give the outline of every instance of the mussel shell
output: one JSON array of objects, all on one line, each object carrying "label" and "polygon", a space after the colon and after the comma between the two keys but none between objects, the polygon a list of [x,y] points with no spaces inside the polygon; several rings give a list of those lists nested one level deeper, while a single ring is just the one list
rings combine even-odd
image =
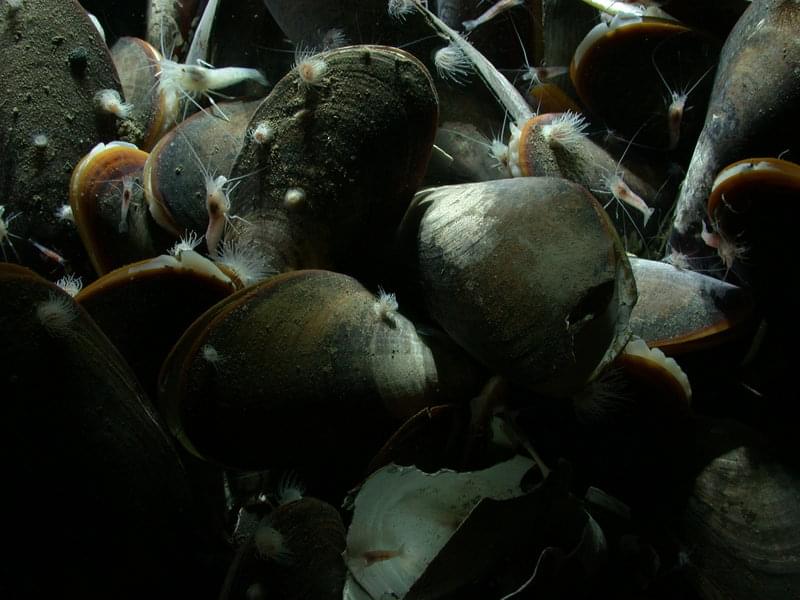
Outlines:
[{"label": "mussel shell", "polygon": [[667,263],[631,257],[630,261],[638,290],[638,301],[631,314],[630,322],[632,332],[646,341],[648,346],[658,348],[670,355],[688,352],[721,344],[743,330],[753,314],[754,306],[752,296],[744,289],[689,269],[681,269]]},{"label": "mussel shell", "polygon": [[159,370],[166,356],[188,326],[206,310],[235,291],[233,283],[209,261],[192,252],[193,260],[189,260],[190,252],[183,252],[176,261],[169,257],[161,257],[122,267],[107,274],[82,290],[75,298],[87,311],[125,358],[148,392],[155,397]]},{"label": "mussel shell", "polygon": [[689,574],[703,598],[745,599],[758,597],[768,600],[800,597],[800,486],[796,470],[784,464],[770,452],[764,441],[754,431],[730,421],[709,421],[701,423],[700,432],[703,456],[709,459],[695,479],[692,492],[680,522],[680,540],[691,548]]},{"label": "mussel shell", "polygon": [[429,189],[418,193],[400,228],[401,251],[413,270],[412,278],[418,280],[427,310],[451,337],[485,365],[530,389],[554,395],[569,394],[615,357],[626,341],[629,315],[637,296],[632,273],[619,239],[601,206],[584,188],[562,179],[528,177]]},{"label": "mussel shell", "polygon": [[[577,50],[570,71],[572,81],[582,102],[606,122],[608,126],[629,138],[635,135],[637,142],[667,148],[670,144],[667,108],[671,99],[670,93],[659,75],[676,91],[690,88],[717,62],[718,43],[708,36],[674,21],[645,17],[639,22],[622,23],[609,29],[601,24],[598,28],[605,28],[606,33],[590,43],[591,32]],[[702,117],[712,85],[712,76],[708,73],[692,92],[686,105],[696,107],[691,111],[684,111],[679,142],[684,148],[690,148],[702,125]]]},{"label": "mussel shell", "polygon": [[157,49],[143,40],[132,37],[121,37],[111,48],[112,58],[119,74],[125,101],[134,105],[129,118],[137,125],[134,130],[127,132],[127,137],[145,151],[149,151],[166,131],[173,125],[177,116],[175,111],[176,105],[167,101],[166,95],[160,92],[157,76],[159,70],[158,61],[162,58]]},{"label": "mussel shell", "polygon": [[[138,383],[123,359],[84,310],[59,288],[22,267],[0,263],[0,328],[4,341],[0,348],[2,392],[2,469],[14,484],[14,493],[3,494],[0,506],[5,515],[17,515],[6,523],[3,539],[3,556],[20,556],[26,559],[6,561],[2,570],[4,598],[41,598],[51,594],[55,580],[61,592],[72,597],[105,598],[111,588],[122,598],[158,597],[164,592],[181,596],[181,590],[201,594],[202,587],[216,584],[208,570],[202,574],[196,557],[209,548],[200,543],[204,527],[193,521],[186,475],[171,442]],[[55,556],[47,552],[53,539],[64,546]]]},{"label": "mussel shell", "polygon": [[361,472],[400,419],[411,415],[425,406],[456,398],[468,398],[475,384],[469,362],[462,373],[437,370],[436,358],[410,322],[396,312],[382,312],[375,297],[349,276],[322,271],[299,271],[280,275],[239,292],[211,308],[190,327],[168,357],[161,374],[160,395],[170,429],[192,453],[238,467],[282,467],[313,471],[322,468],[318,456],[330,456],[340,467],[339,476],[350,477]]},{"label": "mussel shell", "polygon": [[[90,273],[82,245],[72,223],[58,218],[55,213],[66,200],[72,168],[96,143],[113,139],[116,125],[113,117],[109,119],[98,117],[93,96],[102,89],[121,90],[108,49],[82,7],[75,1],[25,0],[13,14],[5,2],[0,8],[0,77],[6,90],[0,115],[0,195],[6,208],[6,216],[20,211],[11,231],[22,240],[31,239],[63,255],[76,271]],[[22,262],[40,270],[53,265],[41,262],[34,247],[19,241],[15,246]],[[46,135],[41,148],[34,145],[34,136]]]},{"label": "mussel shell", "polygon": [[[144,195],[142,191],[143,170],[148,154],[128,144],[113,143],[105,145],[99,145],[83,158],[74,169],[70,184],[69,200],[77,228],[95,271],[101,276],[122,265],[161,254],[172,241],[172,237],[155,223],[146,209]],[[122,209],[123,181],[124,177],[133,178],[129,211],[125,220],[121,219]],[[123,222],[127,230],[119,230]]]},{"label": "mussel shell", "polygon": [[796,235],[794,226],[797,219],[797,200],[800,193],[800,165],[776,158],[753,158],[736,162],[722,170],[717,177],[708,200],[708,214],[718,233],[727,245],[726,250],[718,249],[718,253],[733,253],[732,263],[728,265],[733,276],[751,288],[769,314],[768,319],[778,323],[784,318],[791,321],[794,310],[794,300],[787,297],[780,280],[793,270],[792,263],[777,259],[787,251],[787,241]]},{"label": "mussel shell", "polygon": [[209,219],[206,204],[207,199],[204,170],[211,176],[227,176],[245,140],[248,122],[258,105],[258,101],[222,103],[218,104],[229,120],[212,115],[210,110],[198,112],[182,122],[161,138],[152,151],[144,168],[144,187],[150,211],[162,227],[177,236],[186,231],[193,231],[200,235],[206,231]]},{"label": "mussel shell", "polygon": [[[318,55],[328,65],[317,86],[304,85],[295,69],[282,79],[252,117],[251,126],[264,121],[275,129],[274,139],[266,148],[248,139],[231,173],[232,177],[248,175],[234,192],[233,209],[254,226],[244,229],[243,239],[266,247],[275,270],[334,265],[345,270],[370,258],[392,233],[423,176],[430,154],[438,116],[437,96],[430,75],[419,61],[401,49],[377,46],[351,46]],[[289,189],[304,190],[303,206],[287,209],[283,201]]]},{"label": "mussel shell", "polygon": [[701,241],[702,224],[709,195],[719,171],[726,165],[749,156],[772,156],[788,150],[796,151],[800,132],[800,125],[795,113],[800,97],[800,80],[796,73],[800,60],[800,39],[796,34],[800,25],[800,5],[780,0],[765,0],[752,3],[742,15],[723,46],[705,121],[678,197],[669,241],[671,248],[686,255],[703,256],[713,253]]}]

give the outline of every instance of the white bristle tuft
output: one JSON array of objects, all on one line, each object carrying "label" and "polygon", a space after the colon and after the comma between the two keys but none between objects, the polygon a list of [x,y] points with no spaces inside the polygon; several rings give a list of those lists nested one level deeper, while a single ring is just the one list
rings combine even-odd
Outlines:
[{"label": "white bristle tuft", "polygon": [[321,86],[323,77],[328,69],[327,62],[318,54],[314,50],[308,49],[298,48],[295,54],[294,70],[298,73],[300,79],[301,85],[307,88]]},{"label": "white bristle tuft", "polygon": [[82,278],[73,274],[68,274],[61,278],[56,283],[58,286],[72,297],[75,297],[81,290],[83,286]]},{"label": "white bristle tuft", "polygon": [[415,10],[415,0],[389,0],[387,8],[388,15],[394,19],[402,21]]},{"label": "white bristle tuft", "polygon": [[547,124],[542,127],[542,134],[548,144],[562,147],[568,150],[575,150],[585,136],[585,132],[588,126],[586,119],[581,115],[574,112],[568,111],[558,115],[551,123]]},{"label": "white bristle tuft", "polygon": [[270,143],[274,137],[275,133],[274,128],[266,121],[261,121],[248,131],[249,138],[257,144],[262,145]]},{"label": "white bristle tuft", "polygon": [[267,268],[266,260],[262,253],[254,247],[245,245],[233,240],[228,240],[222,243],[221,251],[217,255],[215,262],[223,265],[232,271],[245,287],[266,279],[271,274]]},{"label": "white bristle tuft", "polygon": [[36,315],[39,321],[49,334],[56,337],[62,337],[68,335],[71,331],[71,326],[77,317],[77,313],[70,297],[63,294],[55,294],[51,293],[48,300],[40,302],[36,308]]},{"label": "white bristle tuft", "polygon": [[291,471],[283,474],[278,485],[277,492],[278,501],[280,505],[302,499],[306,490],[305,486],[296,473]]},{"label": "white bristle tuft", "polygon": [[390,323],[394,323],[394,316],[399,307],[396,297],[394,293],[388,293],[381,288],[379,288],[377,297],[374,306],[374,310],[377,317],[381,320]]},{"label": "white bristle tuft", "polygon": [[179,241],[174,244],[168,251],[169,254],[176,257],[180,255],[181,252],[194,250],[202,241],[202,237],[200,237],[193,231],[189,231],[181,237]]},{"label": "white bristle tuft", "polygon": [[129,103],[125,103],[122,99],[118,91],[111,89],[103,89],[95,94],[94,99],[97,106],[101,111],[112,114],[121,119],[125,119],[129,117],[133,109],[133,105]]},{"label": "white bristle tuft", "polygon": [[472,71],[472,64],[461,49],[452,43],[451,44],[437,50],[434,55],[434,61],[438,75],[443,79],[452,81],[459,84],[465,83],[469,75]]}]

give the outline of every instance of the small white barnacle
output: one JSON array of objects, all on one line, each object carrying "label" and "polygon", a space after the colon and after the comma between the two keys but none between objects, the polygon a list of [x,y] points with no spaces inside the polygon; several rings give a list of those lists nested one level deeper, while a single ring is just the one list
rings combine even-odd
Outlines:
[{"label": "small white barnacle", "polygon": [[32,143],[34,147],[38,150],[44,150],[48,147],[49,143],[49,137],[43,133],[39,133],[32,136]]},{"label": "small white barnacle", "polygon": [[322,83],[322,79],[328,69],[328,64],[321,56],[312,49],[305,49],[299,46],[295,53],[294,69],[299,75],[301,85],[306,88],[320,86]]},{"label": "small white barnacle", "polygon": [[74,217],[72,209],[70,204],[66,203],[61,205],[56,209],[55,214],[56,218],[63,221],[69,221],[74,223]]},{"label": "small white barnacle", "polygon": [[269,143],[273,140],[275,133],[274,128],[266,121],[260,121],[248,131],[249,138],[255,143],[259,145],[265,145]]},{"label": "small white barnacle", "polygon": [[210,364],[216,366],[223,362],[223,358],[216,349],[210,344],[204,344],[201,348],[201,355],[203,359]]},{"label": "small white barnacle", "polygon": [[125,119],[129,117],[133,109],[133,105],[123,101],[118,91],[113,89],[104,89],[97,92],[94,97],[95,104],[99,110],[105,113],[112,114],[121,119]]},{"label": "small white barnacle", "polygon": [[72,297],[75,297],[81,290],[83,286],[82,278],[71,273],[59,279],[56,283],[58,286]]},{"label": "small white barnacle", "polygon": [[181,252],[188,251],[192,251],[202,242],[202,236],[199,237],[194,231],[187,231],[168,251],[169,254],[176,257],[180,255]]},{"label": "small white barnacle", "polygon": [[284,195],[284,205],[287,209],[294,210],[302,208],[306,202],[306,194],[304,188],[295,187],[287,189]]},{"label": "small white barnacle", "polygon": [[390,324],[394,324],[394,320],[395,314],[399,307],[396,297],[394,293],[387,293],[384,289],[379,287],[377,296],[373,306],[373,309],[378,319],[386,322]]},{"label": "small white barnacle", "polygon": [[443,79],[449,80],[459,84],[464,84],[472,70],[472,66],[470,61],[461,49],[451,42],[450,44],[437,50],[434,54],[434,62],[438,75]]},{"label": "small white barnacle", "polygon": [[63,294],[58,294],[50,293],[48,299],[37,304],[35,312],[40,323],[50,335],[57,337],[62,337],[69,334],[73,323],[77,317],[77,312],[70,296]]}]

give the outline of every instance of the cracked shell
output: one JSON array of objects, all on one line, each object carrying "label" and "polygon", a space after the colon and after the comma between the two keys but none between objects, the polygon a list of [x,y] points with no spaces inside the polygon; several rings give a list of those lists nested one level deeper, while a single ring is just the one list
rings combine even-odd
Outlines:
[{"label": "cracked shell", "polygon": [[636,299],[636,290],[630,265],[614,228],[601,205],[582,187],[559,178],[528,177],[506,180],[432,188],[418,193],[400,228],[401,252],[412,267],[429,313],[454,340],[485,365],[532,390],[553,395],[566,395],[579,388],[616,356],[628,340],[628,318]]}]

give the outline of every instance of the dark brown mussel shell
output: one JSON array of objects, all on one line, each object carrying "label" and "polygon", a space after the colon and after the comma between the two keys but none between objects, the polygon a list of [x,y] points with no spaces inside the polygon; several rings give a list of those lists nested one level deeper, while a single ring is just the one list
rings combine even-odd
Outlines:
[{"label": "dark brown mussel shell", "polygon": [[6,217],[19,212],[10,231],[20,239],[14,246],[20,262],[48,273],[54,265],[40,260],[37,250],[22,240],[31,239],[62,255],[76,271],[85,274],[91,273],[81,242],[71,221],[59,217],[59,210],[66,201],[72,167],[98,142],[115,138],[116,119],[96,113],[94,95],[105,88],[121,91],[115,70],[106,46],[84,10],[75,0],[25,0],[17,10],[5,2],[0,7],[0,74],[5,90],[0,112],[0,197],[6,208]]},{"label": "dark brown mussel shell", "polygon": [[559,396],[576,390],[617,355],[627,340],[629,315],[637,296],[631,270],[618,236],[602,207],[583,187],[559,178],[527,177],[429,189],[418,193],[400,228],[400,250],[430,314],[455,341],[493,370],[530,389]]},{"label": "dark brown mussel shell", "polygon": [[719,241],[717,251],[731,275],[752,288],[758,300],[763,302],[770,319],[777,323],[785,319],[792,321],[795,310],[795,301],[788,297],[780,281],[792,273],[793,263],[778,258],[786,255],[791,240],[796,236],[795,225],[800,205],[800,166],[794,163],[774,158],[753,158],[736,162],[722,170],[716,179],[708,200],[708,215],[715,228]]},{"label": "dark brown mussel shell", "polygon": [[143,170],[148,154],[127,143],[113,142],[109,144],[100,144],[79,161],[74,170],[70,183],[69,201],[77,228],[95,271],[101,275],[128,263],[159,255],[172,243],[173,237],[157,225],[147,210],[142,186]]},{"label": "dark brown mussel shell", "polygon": [[275,132],[271,141],[263,145],[249,138],[230,175],[243,178],[234,193],[233,209],[252,226],[240,227],[242,240],[260,246],[274,271],[335,265],[344,271],[371,261],[379,248],[385,246],[426,170],[438,119],[437,95],[429,73],[419,61],[401,49],[378,46],[351,46],[317,55],[327,66],[314,86],[303,82],[296,68],[282,79],[252,117],[250,128],[264,123]]},{"label": "dark brown mussel shell", "polygon": [[341,600],[346,569],[342,554],[346,547],[344,523],[337,509],[325,502],[312,497],[304,497],[280,505],[259,523],[251,538],[244,543],[234,564],[229,572],[228,579],[220,596],[221,600],[246,600],[277,597],[289,600]]},{"label": "dark brown mussel shell", "polygon": [[714,252],[703,245],[701,234],[708,200],[715,180],[721,169],[735,161],[754,156],[775,156],[787,150],[797,152],[800,135],[800,121],[795,117],[800,95],[800,79],[796,76],[800,61],[800,37],[796,36],[800,25],[800,5],[782,0],[765,0],[752,3],[742,15],[723,46],[706,117],[677,200],[674,219],[669,241],[671,248],[684,254],[696,256],[710,255]]},{"label": "dark brown mussel shell", "polygon": [[[233,466],[247,468],[295,468],[305,473],[324,468],[318,457],[327,456],[337,464],[337,477],[343,480],[361,475],[370,458],[401,420],[426,406],[469,397],[477,385],[475,368],[454,344],[430,348],[413,325],[384,299],[378,299],[349,276],[323,271],[299,271],[280,275],[239,292],[211,308],[188,329],[165,362],[160,379],[161,402],[171,430],[192,453]],[[462,371],[455,368],[460,356]],[[434,350],[446,355],[441,360]]]},{"label": "dark brown mussel shell", "polygon": [[630,257],[638,293],[638,301],[631,314],[630,322],[632,332],[643,339],[652,348],[659,348],[668,355],[680,354],[723,344],[739,333],[749,330],[747,326],[753,314],[754,306],[751,294],[745,289],[704,274],[691,270],[688,263],[676,266],[662,262]]},{"label": "dark brown mussel shell", "polygon": [[212,263],[194,252],[186,251],[174,256],[162,256],[122,267],[110,272],[82,290],[74,299],[86,310],[123,355],[148,392],[155,397],[159,370],[168,353],[189,325],[206,310],[232,293],[235,289],[233,282]]},{"label": "dark brown mussel shell", "polygon": [[[0,505],[5,515],[14,515],[4,523],[3,555],[20,559],[4,561],[1,587],[6,598],[41,598],[51,594],[56,580],[61,593],[78,598],[104,598],[112,588],[115,595],[128,599],[202,593],[203,587],[219,585],[210,570],[203,571],[197,557],[209,548],[202,539],[204,527],[194,521],[185,472],[167,434],[125,361],[87,314],[70,296],[25,268],[0,263],[0,330],[5,341],[0,347],[2,366],[2,468],[14,485],[14,493],[3,493]],[[52,553],[49,544],[56,540],[63,551]]]},{"label": "dark brown mussel shell", "polygon": [[219,106],[224,112],[228,120],[213,115],[209,110],[201,111],[188,118],[162,137],[153,149],[144,168],[144,188],[150,212],[159,224],[177,237],[191,230],[199,235],[206,231],[209,219],[206,201],[205,174],[212,177],[227,176],[245,140],[248,122],[259,102],[242,102],[220,103]]},{"label": "dark brown mussel shell", "polygon": [[756,432],[732,421],[708,421],[700,422],[698,432],[701,455],[705,460],[694,481],[693,488],[679,523],[678,535],[689,550],[688,573],[702,598],[743,600],[753,598],[772,600],[800,597],[800,484],[796,468],[783,463]]},{"label": "dark brown mussel shell", "polygon": [[130,123],[124,137],[146,151],[150,151],[163,134],[174,124],[177,116],[174,103],[168,103],[166,96],[160,92],[157,77],[159,70],[158,62],[161,58],[158,50],[143,40],[132,37],[121,37],[111,49],[112,57],[120,78],[125,100],[133,106],[130,116]]},{"label": "dark brown mussel shell", "polygon": [[[679,146],[689,150],[702,126],[702,119],[713,80],[713,71],[719,51],[717,42],[707,35],[674,21],[654,18],[641,18],[607,25],[603,23],[596,26],[579,45],[570,68],[571,79],[582,102],[611,128],[629,139],[635,136],[636,142],[663,148]],[[697,84],[686,101],[686,107],[693,106],[695,110],[683,112],[679,138],[671,144],[668,108],[672,100],[671,92],[682,93]]]}]

